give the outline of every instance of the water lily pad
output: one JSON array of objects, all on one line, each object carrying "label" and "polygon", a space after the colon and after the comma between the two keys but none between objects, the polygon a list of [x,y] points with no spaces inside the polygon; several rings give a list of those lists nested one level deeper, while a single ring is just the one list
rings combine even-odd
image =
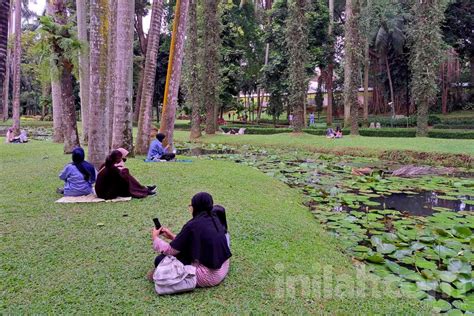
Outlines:
[{"label": "water lily pad", "polygon": [[434,280],[425,280],[421,281],[417,281],[416,283],[419,289],[425,291],[431,291],[436,290],[439,284],[439,282]]},{"label": "water lily pad", "polygon": [[417,258],[415,261],[415,263],[418,268],[427,269],[436,269],[437,267],[437,266],[434,262],[426,260],[422,258]]},{"label": "water lily pad", "polygon": [[455,281],[457,278],[457,274],[454,273],[449,271],[440,271],[439,274],[439,276],[441,280],[449,283]]},{"label": "water lily pad", "polygon": [[464,238],[470,237],[472,234],[472,232],[470,228],[463,226],[455,226],[453,229],[454,232],[453,232],[455,236],[459,237]]},{"label": "water lily pad", "polygon": [[353,248],[352,249],[357,252],[367,252],[371,250],[371,249],[365,246],[359,245]]},{"label": "water lily pad", "polygon": [[450,284],[446,283],[442,282],[439,287],[442,292],[454,298],[461,298],[466,297],[457,289],[453,288]]},{"label": "water lily pad", "polygon": [[472,269],[469,263],[461,261],[462,260],[456,259],[451,259],[449,262],[448,266],[448,270],[452,272],[459,273],[465,273],[470,274],[472,270]]},{"label": "water lily pad", "polygon": [[445,312],[451,309],[452,307],[450,303],[444,300],[441,299],[431,303],[433,307],[437,312]]},{"label": "water lily pad", "polygon": [[383,255],[382,255],[378,253],[374,253],[376,254],[367,257],[366,260],[373,263],[383,263],[384,261]]},{"label": "water lily pad", "polygon": [[453,305],[457,308],[463,311],[473,313],[474,311],[474,304],[473,302],[463,301],[455,300],[457,301],[453,301]]}]

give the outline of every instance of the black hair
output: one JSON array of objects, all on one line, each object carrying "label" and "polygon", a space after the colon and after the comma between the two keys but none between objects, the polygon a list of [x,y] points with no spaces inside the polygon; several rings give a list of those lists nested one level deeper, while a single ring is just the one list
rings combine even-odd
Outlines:
[{"label": "black hair", "polygon": [[72,158],[73,164],[81,173],[84,177],[85,182],[90,180],[91,175],[87,170],[83,164],[83,163],[85,159],[85,155],[84,150],[80,147],[78,147],[73,150],[72,154]]},{"label": "black hair", "polygon": [[161,142],[166,138],[165,134],[161,133],[158,133],[156,136],[157,139]]}]

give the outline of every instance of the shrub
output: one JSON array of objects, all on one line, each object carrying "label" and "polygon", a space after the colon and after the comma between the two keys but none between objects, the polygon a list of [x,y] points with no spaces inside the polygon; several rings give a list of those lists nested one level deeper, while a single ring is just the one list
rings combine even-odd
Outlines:
[{"label": "shrub", "polygon": [[474,129],[474,123],[472,124],[437,124],[433,127],[436,129]]},{"label": "shrub", "polygon": [[433,129],[428,132],[428,137],[435,138],[457,139],[474,139],[474,130],[441,130]]}]

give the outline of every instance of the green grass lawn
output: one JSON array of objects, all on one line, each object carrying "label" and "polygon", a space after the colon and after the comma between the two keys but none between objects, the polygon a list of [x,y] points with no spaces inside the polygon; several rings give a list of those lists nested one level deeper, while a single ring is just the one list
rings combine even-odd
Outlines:
[{"label": "green grass lawn", "polygon": [[[204,136],[198,140],[199,142],[210,143],[220,143],[240,145],[248,144],[250,145],[275,147],[302,148],[309,150],[316,150],[319,148],[332,149],[359,148],[368,151],[399,150],[407,150],[425,152],[433,152],[474,155],[474,140],[441,139],[427,138],[404,138],[368,137],[358,136],[356,137],[346,136],[341,139],[328,139],[323,136],[318,136],[307,134],[301,134],[297,135],[290,133],[285,134],[263,135],[248,135],[238,136],[217,134],[214,136]],[[175,137],[176,140],[184,141],[189,139],[189,132],[177,131]]]},{"label": "green grass lawn", "polygon": [[[74,204],[54,204],[58,197],[54,189],[62,185],[57,175],[71,157],[62,155],[62,145],[36,141],[21,145],[6,145],[0,137],[0,172],[1,176],[0,205],[1,240],[0,261],[0,314],[27,314],[69,313],[86,314],[219,313],[352,314],[411,314],[430,311],[415,299],[380,295],[386,293],[384,285],[368,276],[357,276],[349,257],[341,252],[342,246],[337,239],[330,237],[301,203],[301,195],[282,183],[251,168],[223,161],[198,160],[188,163],[147,164],[138,159],[131,159],[126,162],[134,175],[145,184],[158,184],[158,196],[124,203]],[[145,280],[145,274],[151,267],[155,255],[151,249],[150,232],[153,217],[159,216],[162,223],[177,232],[190,216],[187,209],[191,196],[199,191],[209,191],[214,197],[216,202],[227,207],[232,249],[231,269],[227,279],[218,287],[198,290],[187,294],[159,297],[154,292],[153,285]],[[296,290],[296,295],[279,295],[286,281],[299,275],[313,279],[319,279],[321,269],[332,270],[336,279],[359,284],[367,282],[375,295],[366,297],[354,295],[349,291],[341,292],[340,296],[306,297]]]}]

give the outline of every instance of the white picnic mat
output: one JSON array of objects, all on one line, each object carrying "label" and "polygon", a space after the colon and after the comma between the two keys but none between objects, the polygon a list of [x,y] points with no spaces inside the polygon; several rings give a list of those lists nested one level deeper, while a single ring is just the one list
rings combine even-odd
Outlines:
[{"label": "white picnic mat", "polygon": [[57,203],[89,203],[108,202],[122,202],[129,201],[133,198],[129,197],[118,197],[114,199],[110,200],[107,200],[99,198],[96,195],[90,194],[91,195],[72,197],[74,196],[66,196],[61,198],[54,202]]}]

